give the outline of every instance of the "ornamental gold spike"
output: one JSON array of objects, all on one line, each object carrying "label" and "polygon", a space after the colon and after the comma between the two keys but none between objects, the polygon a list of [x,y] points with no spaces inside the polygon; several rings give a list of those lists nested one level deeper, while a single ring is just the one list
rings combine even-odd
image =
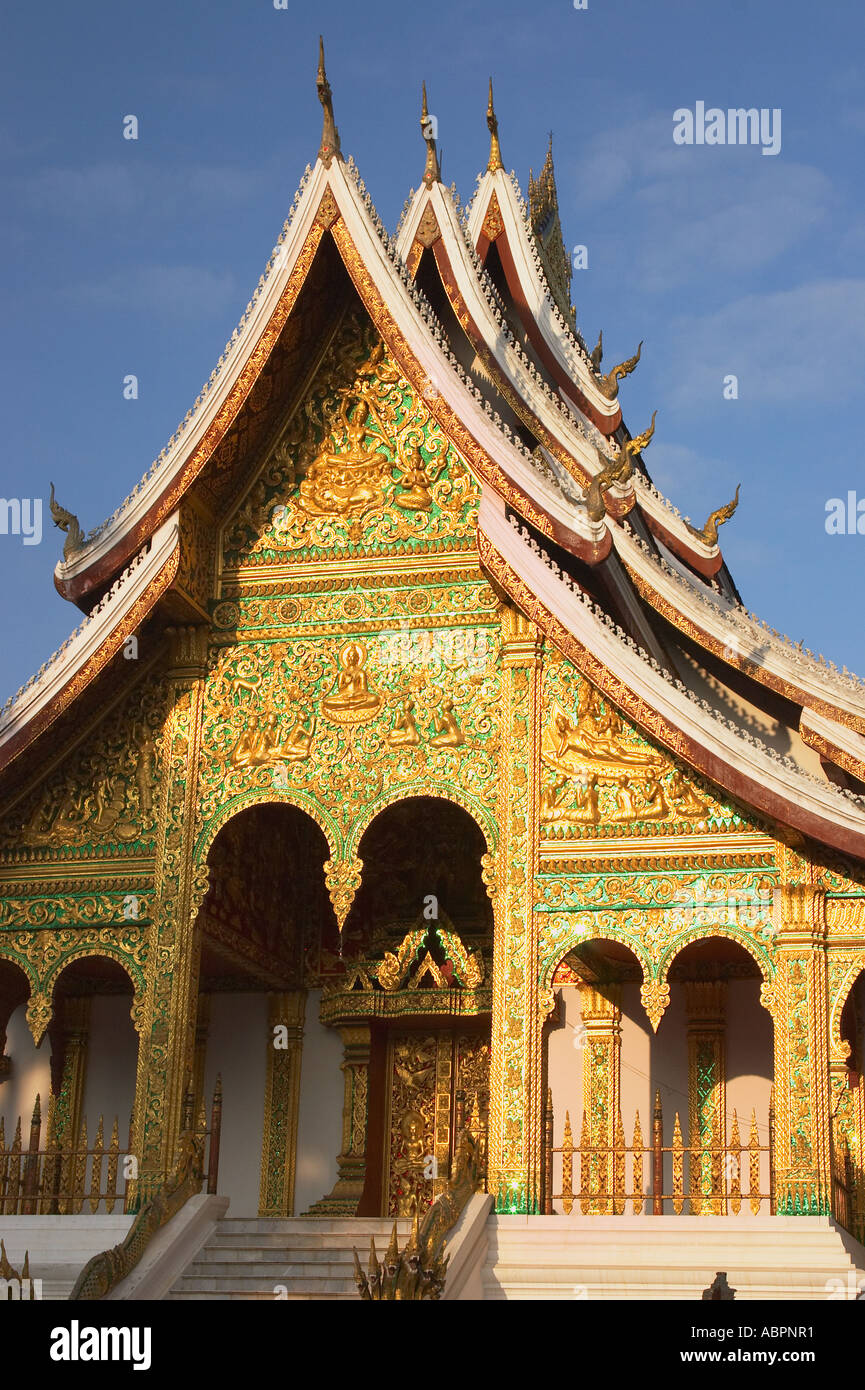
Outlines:
[{"label": "ornamental gold spike", "polygon": [[436,182],[441,182],[441,173],[439,160],[436,147],[435,130],[435,117],[431,120],[429,116],[425,81],[422,85],[422,109],[420,121],[422,134],[427,147],[426,162],[422,182],[428,189]]},{"label": "ornamental gold spike", "polygon": [[631,456],[642,451],[648,445],[652,439],[655,431],[655,424],[657,413],[657,409],[653,413],[650,425],[644,432],[628,441],[624,447],[628,455]]},{"label": "ornamental gold spike", "polygon": [[599,386],[603,395],[611,400],[617,397],[619,389],[619,381],[633,372],[640,359],[643,342],[641,340],[636,353],[631,357],[614,367],[612,371],[599,380]]},{"label": "ornamental gold spike", "polygon": [[319,46],[319,62],[317,76],[317,93],[323,108],[323,124],[321,144],[318,155],[325,168],[329,168],[334,156],[341,158],[341,154],[338,130],[335,125],[333,112],[331,88],[326,75],[323,44],[323,40],[320,35]]},{"label": "ornamental gold spike", "polygon": [[738,484],[734,498],[724,506],[712,512],[702,529],[694,527],[690,523],[686,523],[690,532],[698,538],[707,546],[716,546],[718,542],[718,527],[730,519],[737,509],[741,484]]},{"label": "ornamental gold spike", "polygon": [[498,124],[494,110],[492,77],[489,81],[489,91],[487,115],[487,123],[490,134],[490,151],[488,163],[488,172],[492,173],[504,168],[502,160],[498,134]]},{"label": "ornamental gold spike", "polygon": [[603,355],[603,333],[600,329],[597,343],[590,355],[592,366],[596,374],[599,374]]}]

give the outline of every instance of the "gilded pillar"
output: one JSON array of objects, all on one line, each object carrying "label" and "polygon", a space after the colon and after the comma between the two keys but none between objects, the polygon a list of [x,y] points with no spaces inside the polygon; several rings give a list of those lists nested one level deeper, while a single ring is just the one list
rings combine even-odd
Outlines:
[{"label": "gilded pillar", "polygon": [[194,1068],[200,948],[200,934],[196,919],[206,887],[206,871],[196,873],[193,865],[204,680],[207,649],[207,629],[199,626],[167,630],[170,640],[169,667],[166,674],[166,711],[161,742],[160,804],[157,831],[155,894],[148,965],[144,1021],[139,1052],[134,1119],[134,1154],[139,1160],[140,1180],[134,1201],[146,1200],[175,1167],[184,1096]]},{"label": "gilded pillar", "polygon": [[496,874],[489,1150],[489,1190],[495,1194],[497,1212],[540,1212],[543,1123],[542,1058],[542,1026],[538,986],[538,925],[534,911],[534,888],[538,856],[538,816],[542,641],[535,626],[518,610],[506,604],[502,616],[502,735],[498,820],[500,832]]},{"label": "gilded pillar", "polygon": [[827,1214],[830,1209],[831,1116],[829,1094],[829,1045],[826,932],[824,892],[811,884],[793,882],[776,889],[774,909],[777,951],[773,1014],[775,1026],[775,1180],[779,1215]]},{"label": "gilded pillar", "polygon": [[725,981],[686,981],[684,987],[687,1020],[690,1146],[701,1153],[692,1152],[690,1158],[691,1207],[695,1215],[703,1211],[718,1215],[724,1212],[724,1156],[727,1128],[726,1105],[725,1016],[727,987]]},{"label": "gilded pillar", "polygon": [[588,1191],[600,1195],[582,1199],[583,1212],[602,1213],[623,1209],[615,1199],[615,1167],[612,1150],[616,1142],[620,1108],[621,1019],[621,985],[613,983],[598,985],[585,982],[580,985],[582,1022],[586,1035],[583,1053],[583,1108],[587,1121],[584,1129],[591,1147],[602,1151],[593,1154],[584,1169],[588,1174]]},{"label": "gilded pillar", "polygon": [[262,1151],[259,1214],[264,1217],[288,1217],[294,1215],[294,1197],[303,1033],[306,998],[306,991],[304,989],[270,995],[267,1040],[267,1071]]},{"label": "gilded pillar", "polygon": [[308,1214],[320,1216],[354,1216],[365,1187],[369,1108],[369,1074],[371,1031],[368,1025],[340,1026],[344,1049],[342,1067],[344,1078],[344,1096],[342,1150],[337,1159],[338,1179],[331,1193],[313,1205]]}]

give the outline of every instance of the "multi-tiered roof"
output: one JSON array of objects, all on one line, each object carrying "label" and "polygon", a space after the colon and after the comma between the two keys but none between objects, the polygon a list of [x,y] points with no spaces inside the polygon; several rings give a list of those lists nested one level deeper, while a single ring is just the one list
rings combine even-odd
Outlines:
[{"label": "multi-tiered roof", "polygon": [[696,529],[654,488],[642,458],[655,422],[633,438],[621,420],[620,387],[640,356],[606,371],[599,348],[588,351],[569,301],[569,262],[562,240],[551,150],[525,204],[515,177],[504,170],[490,87],[488,164],[466,213],[443,183],[424,96],[425,170],[393,237],[384,229],[355,166],[341,151],[322,55],[317,78],[325,125],[315,166],[308,168],[265,272],[217,367],[168,445],[116,512],[69,551],[54,573],[57,589],[88,615],[65,644],[3,710],[0,720],[0,772],[15,781],[51,727],[105,701],[123,680],[122,651],[129,635],[147,625],[206,620],[200,592],[188,575],[193,518],[216,519],[229,513],[259,464],[277,418],[306,390],[311,348],[331,331],[352,287],[401,370],[484,485],[477,539],[481,562],[495,582],[643,730],[774,824],[865,859],[865,685],[769,629],[743,607],[719,549],[717,528],[735,510],[731,502]]}]

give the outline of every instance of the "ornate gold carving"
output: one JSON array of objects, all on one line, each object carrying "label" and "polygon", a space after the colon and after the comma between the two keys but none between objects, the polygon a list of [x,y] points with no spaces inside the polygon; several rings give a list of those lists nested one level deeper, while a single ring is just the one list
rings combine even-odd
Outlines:
[{"label": "ornate gold carving", "polygon": [[712,512],[702,529],[695,528],[690,523],[686,523],[690,532],[698,538],[707,546],[712,547],[718,545],[718,527],[730,519],[738,508],[739,494],[741,485],[737,485],[735,496],[728,504]]},{"label": "ornate gold carving", "polygon": [[375,717],[382,704],[382,695],[370,688],[366,670],[367,652],[363,644],[349,641],[339,652],[339,669],[334,690],[322,700],[322,712],[337,722],[365,722]]},{"label": "ornate gold carving", "polygon": [[[603,395],[610,400],[616,399],[619,391],[619,382],[631,374],[635,369],[640,359],[642,346],[642,340],[635,354],[616,366],[607,374],[599,379],[598,385]],[[602,340],[599,339],[599,347]]]}]

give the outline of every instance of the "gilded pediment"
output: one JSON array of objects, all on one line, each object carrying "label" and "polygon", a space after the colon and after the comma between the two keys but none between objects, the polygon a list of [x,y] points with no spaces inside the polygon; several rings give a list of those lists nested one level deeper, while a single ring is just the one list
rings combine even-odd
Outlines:
[{"label": "gilded pediment", "polygon": [[412,390],[371,325],[355,317],[347,317],[324,357],[307,396],[273,440],[262,471],[224,534],[224,564],[229,569],[291,563],[325,555],[344,558],[360,553],[395,551],[406,556],[473,544],[479,496],[477,484],[432,417],[428,404]]}]

